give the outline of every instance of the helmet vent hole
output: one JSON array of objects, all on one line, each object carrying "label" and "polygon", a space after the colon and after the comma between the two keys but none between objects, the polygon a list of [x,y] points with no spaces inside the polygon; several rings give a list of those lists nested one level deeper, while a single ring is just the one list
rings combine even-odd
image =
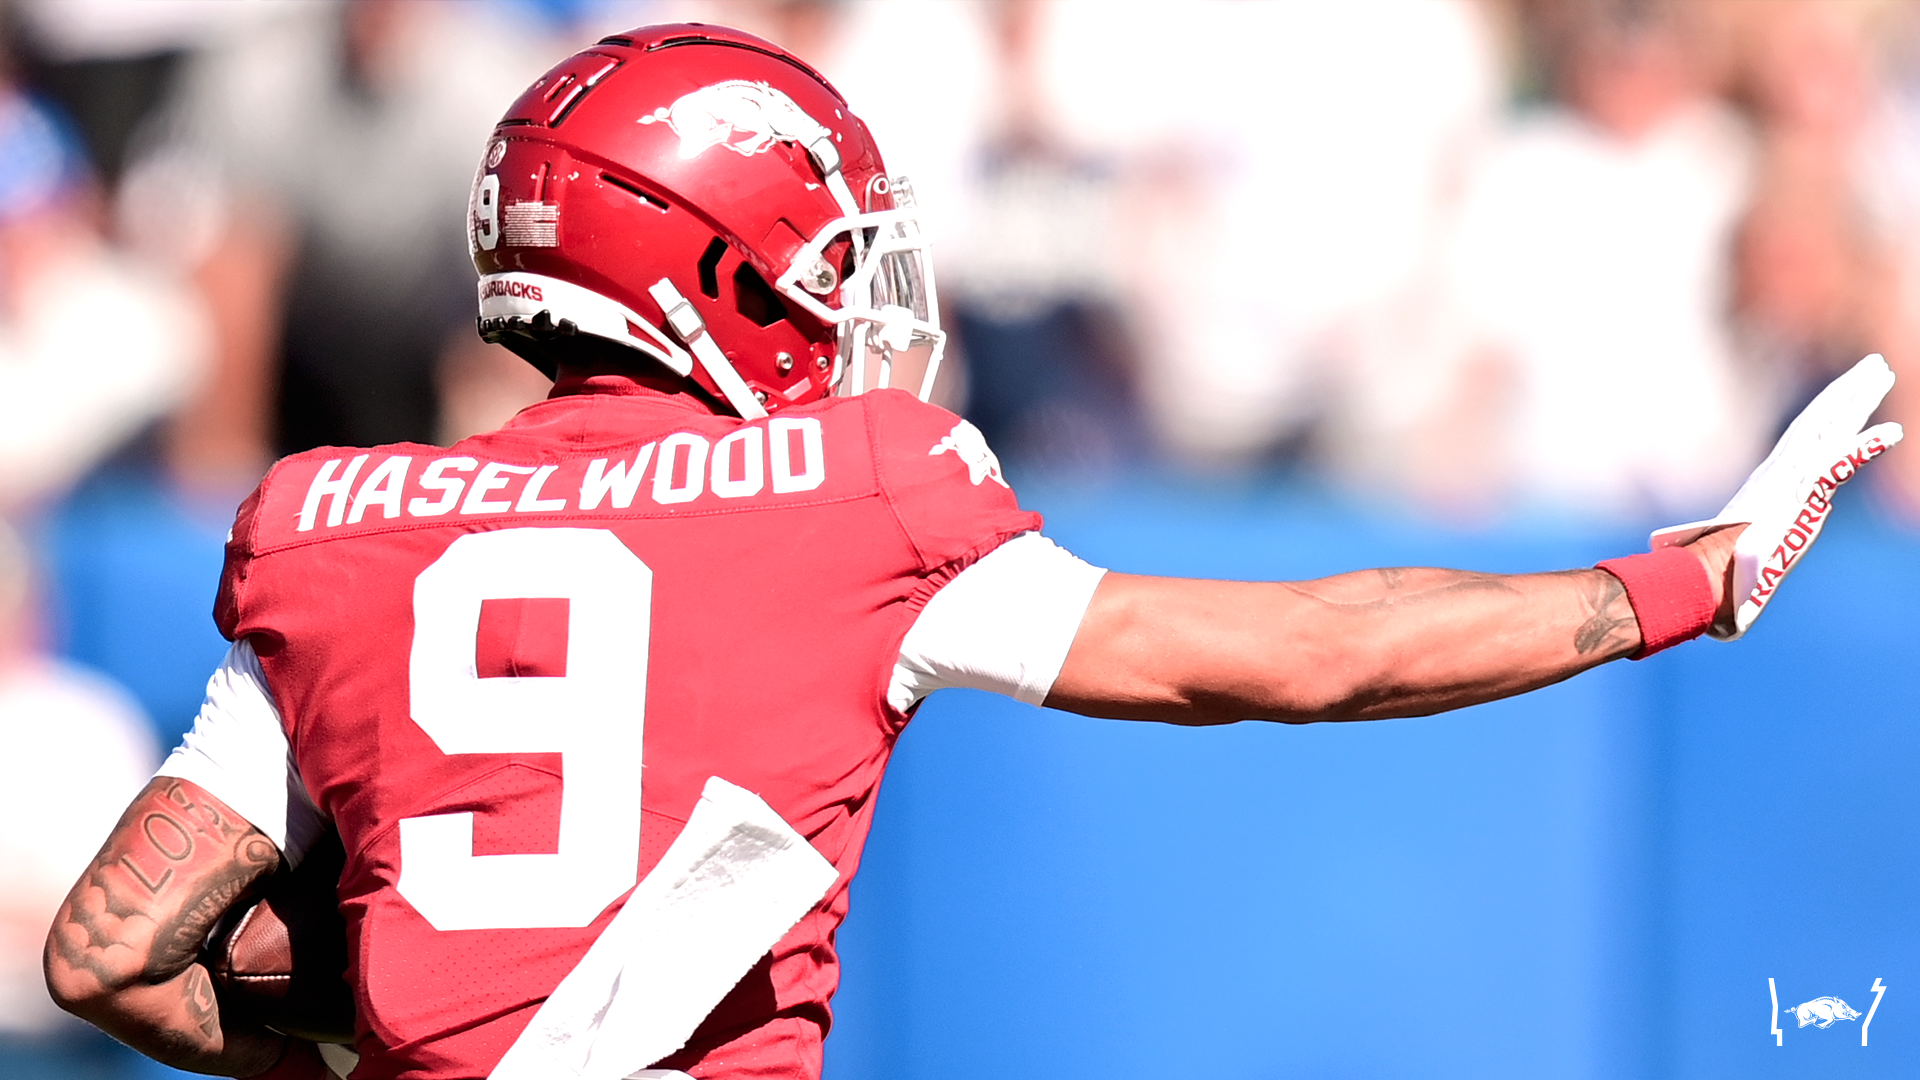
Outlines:
[{"label": "helmet vent hole", "polygon": [[718,264],[728,247],[722,239],[716,237],[709,244],[698,263],[698,273],[701,292],[710,299],[719,299]]},{"label": "helmet vent hole", "polygon": [[780,297],[751,264],[743,260],[732,274],[737,312],[761,327],[770,326],[787,318],[787,313]]},{"label": "helmet vent hole", "polygon": [[662,212],[666,212],[669,208],[668,204],[661,198],[620,177],[603,171],[600,175],[601,180],[610,185],[625,191]]}]

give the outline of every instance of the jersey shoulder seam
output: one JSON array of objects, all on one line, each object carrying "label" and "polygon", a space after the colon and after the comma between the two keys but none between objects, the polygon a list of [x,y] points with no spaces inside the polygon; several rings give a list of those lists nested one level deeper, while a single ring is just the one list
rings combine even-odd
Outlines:
[{"label": "jersey shoulder seam", "polygon": [[879,400],[869,393],[859,397],[863,412],[869,447],[869,454],[877,491],[888,509],[889,515],[913,555],[923,577],[939,569],[931,561],[901,514],[884,467],[882,445],[874,401]]}]

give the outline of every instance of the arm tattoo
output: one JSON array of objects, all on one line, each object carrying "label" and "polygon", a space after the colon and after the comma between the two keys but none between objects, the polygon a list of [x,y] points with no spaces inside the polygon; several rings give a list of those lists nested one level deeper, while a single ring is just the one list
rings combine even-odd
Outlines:
[{"label": "arm tattoo", "polygon": [[211,980],[205,968],[196,966],[189,969],[186,988],[186,1000],[189,1013],[196,1028],[208,1039],[213,1038],[219,1026],[217,1005]]},{"label": "arm tattoo", "polygon": [[224,808],[199,798],[178,780],[160,780],[129,808],[109,841],[96,858],[70,904],[67,921],[87,934],[84,946],[66,933],[58,939],[64,955],[76,965],[108,977],[118,951],[146,945],[138,976],[151,983],[177,976],[195,958],[213,922],[258,878],[278,864],[278,852],[260,831],[228,816]]},{"label": "arm tattoo", "polygon": [[198,964],[199,952],[214,921],[279,863],[279,851],[266,836],[196,787],[174,778],[156,778],[133,802],[63,905],[49,938],[47,961],[50,975],[58,968],[109,998],[135,988],[164,988],[168,1019],[145,1033],[167,1049],[186,1054],[216,1050],[224,1039],[209,973]]},{"label": "arm tattoo", "polygon": [[1465,593],[1484,592],[1512,594],[1516,591],[1510,580],[1501,575],[1441,569],[1397,567],[1355,572],[1330,578],[1293,582],[1282,582],[1278,585],[1314,602],[1349,612],[1385,612],[1399,607],[1451,601]]},{"label": "arm tattoo", "polygon": [[1575,632],[1574,647],[1580,655],[1589,655],[1598,652],[1630,651],[1638,645],[1640,638],[1638,623],[1622,583],[1611,574],[1601,571],[1582,597],[1590,616]]}]

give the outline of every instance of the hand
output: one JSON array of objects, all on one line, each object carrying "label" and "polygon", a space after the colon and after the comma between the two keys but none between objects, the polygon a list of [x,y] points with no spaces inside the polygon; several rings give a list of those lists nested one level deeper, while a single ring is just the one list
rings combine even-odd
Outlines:
[{"label": "hand", "polygon": [[1738,605],[1735,601],[1734,566],[1738,538],[1749,528],[1744,524],[1715,526],[1682,545],[1699,559],[1706,571],[1712,586],[1715,605],[1715,618],[1711,632],[1717,637],[1727,637],[1733,633]]},{"label": "hand", "polygon": [[1824,529],[1836,491],[1870,461],[1901,441],[1901,425],[1889,422],[1862,429],[1894,383],[1894,373],[1876,353],[1865,358],[1826,387],[1792,423],[1766,458],[1715,518],[1657,530],[1650,539],[1655,548],[1690,544],[1711,529],[1734,524],[1750,525],[1736,540],[1731,561],[1732,619],[1716,622],[1711,634],[1730,641],[1745,633],[1771,600],[1779,586]]}]

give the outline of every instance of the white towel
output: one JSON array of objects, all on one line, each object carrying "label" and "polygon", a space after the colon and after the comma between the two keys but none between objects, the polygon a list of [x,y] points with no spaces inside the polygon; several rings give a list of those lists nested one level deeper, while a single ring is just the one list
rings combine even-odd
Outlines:
[{"label": "white towel", "polygon": [[838,876],[834,867],[757,795],[717,777],[710,777],[688,822],[658,864],[632,892],[625,905],[571,972],[562,980],[491,1074],[491,1080],[625,1080],[684,1046],[698,1025],[747,972],[824,896]]}]

